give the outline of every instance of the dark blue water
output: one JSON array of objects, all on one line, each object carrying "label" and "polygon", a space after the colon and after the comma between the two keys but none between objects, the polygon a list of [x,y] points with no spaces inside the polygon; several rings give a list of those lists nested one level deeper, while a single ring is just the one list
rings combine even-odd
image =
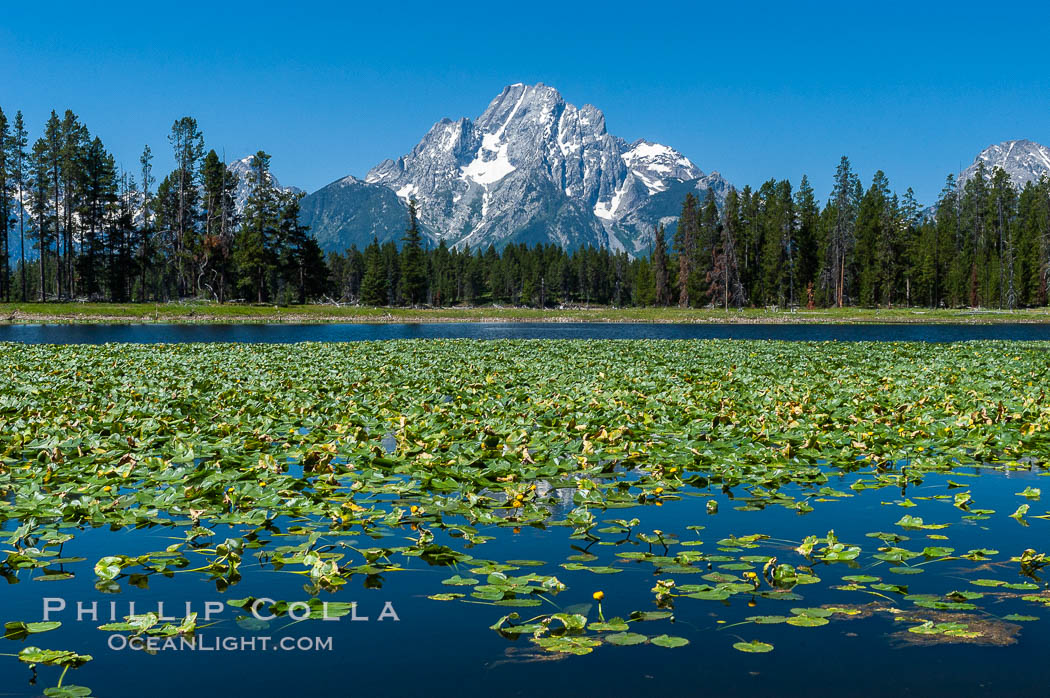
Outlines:
[{"label": "dark blue water", "polygon": [[[201,634],[207,637],[333,637],[331,651],[162,651],[156,654],[112,648],[96,625],[106,621],[110,601],[122,616],[133,601],[139,612],[155,610],[159,601],[175,616],[188,600],[199,613],[207,602],[251,596],[291,600],[309,598],[302,576],[245,561],[243,580],[223,594],[194,572],[152,576],[146,589],[123,584],[119,594],[102,594],[94,588],[93,562],[105,554],[137,555],[169,546],[185,529],[84,530],[62,548],[63,556],[84,556],[87,561],[63,565],[76,579],[62,582],[38,582],[27,569],[0,592],[0,613],[4,619],[41,620],[44,597],[65,598],[68,608],[52,616],[63,628],[20,642],[2,642],[0,652],[16,652],[26,644],[91,653],[96,660],[68,675],[67,683],[91,686],[105,698],[216,696],[382,695],[448,697],[494,692],[509,696],[695,694],[698,686],[717,696],[1044,695],[1049,671],[1040,659],[1050,638],[1046,613],[1019,600],[979,602],[991,614],[1032,613],[1044,620],[1025,624],[1016,644],[1004,648],[957,645],[926,647],[903,646],[890,635],[908,626],[887,616],[835,621],[821,628],[735,624],[754,614],[788,614],[791,607],[825,603],[862,604],[880,599],[868,594],[827,588],[843,574],[870,574],[908,585],[913,593],[942,593],[953,588],[975,590],[966,580],[977,576],[1022,581],[1008,556],[1028,547],[1045,549],[1047,521],[1034,520],[1026,527],[1005,516],[1017,505],[1017,490],[1047,482],[1035,473],[957,471],[949,476],[932,476],[906,494],[920,506],[900,508],[901,492],[892,488],[856,492],[856,496],[820,503],[806,516],[776,506],[749,512],[718,491],[683,491],[684,499],[661,508],[629,509],[621,514],[644,516],[643,531],[656,527],[687,540],[703,539],[701,550],[714,553],[721,537],[763,532],[774,536],[753,551],[792,559],[791,548],[807,535],[835,530],[841,540],[864,547],[862,565],[818,564],[815,571],[825,582],[796,590],[805,598],[795,602],[741,597],[722,602],[679,599],[674,621],[635,625],[635,631],[652,634],[666,632],[691,639],[686,649],[603,646],[588,656],[546,655],[533,649],[527,639],[505,640],[487,628],[500,616],[518,609],[524,619],[553,608],[501,608],[483,603],[441,602],[427,600],[455,570],[406,559],[406,571],[384,574],[381,588],[365,587],[359,577],[327,599],[358,602],[369,622],[276,621],[263,631],[244,631],[235,623],[236,609],[225,608]],[[590,592],[602,588],[606,617],[655,608],[649,588],[658,578],[650,565],[626,562],[615,553],[647,546],[605,535],[605,544],[586,546],[600,561],[624,570],[612,576],[565,570],[557,564],[587,545],[561,529],[483,527],[480,532],[496,538],[470,551],[480,558],[544,560],[547,564],[513,572],[555,574],[570,587],[551,601],[596,619]],[[919,514],[930,522],[950,523],[949,541],[928,540],[925,531],[909,531],[910,548],[943,543],[961,551],[983,547],[1002,550],[987,571],[974,572],[977,562],[949,561],[926,565],[924,574],[899,578],[869,557],[879,543],[864,535],[871,531],[903,531],[893,523],[904,513]],[[950,478],[962,479],[996,515],[982,522],[966,521],[950,501],[926,498],[946,494]],[[6,657],[0,664],[0,695],[37,696],[29,669]],[[732,650],[733,641],[759,639],[776,645],[771,654],[749,655]],[[76,603],[98,604],[100,620],[77,619]],[[384,602],[393,603],[401,620],[377,620]],[[841,476],[827,484],[846,492],[858,476]],[[711,495],[721,502],[720,514],[708,516],[704,506]],[[57,670],[43,668],[42,685],[53,685]],[[355,537],[346,542],[364,547],[383,543]],[[679,583],[699,582],[698,575],[675,575]],[[698,533],[685,529],[692,523],[707,527]],[[237,533],[219,526],[217,538]],[[902,609],[912,605],[896,597]]]},{"label": "dark blue water", "polygon": [[725,339],[806,341],[899,341],[950,342],[980,340],[1050,340],[1050,324],[1005,324],[983,325],[953,324],[920,325],[882,324],[685,324],[601,323],[501,323],[313,324],[213,325],[146,324],[134,325],[0,325],[0,341],[59,344],[224,342],[270,343],[367,341],[405,339]]}]

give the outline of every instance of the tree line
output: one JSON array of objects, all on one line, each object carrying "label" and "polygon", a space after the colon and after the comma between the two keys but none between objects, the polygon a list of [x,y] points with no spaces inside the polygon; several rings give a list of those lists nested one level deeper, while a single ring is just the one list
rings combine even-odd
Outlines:
[{"label": "tree line", "polygon": [[888,307],[898,306],[1019,308],[1046,305],[1050,262],[1050,181],[1046,176],[1017,190],[1004,170],[988,171],[982,161],[960,188],[954,176],[949,174],[936,206],[921,210],[910,187],[902,196],[892,192],[886,175],[878,170],[866,190],[844,156],[836,171],[833,192],[821,209],[805,175],[795,191],[788,180],[769,180],[756,189],[731,190],[719,210],[710,191],[703,206],[691,194],[686,197],[674,239],[674,253],[669,255],[658,232],[652,262],[658,303],[688,306],[841,306]]},{"label": "tree line", "polygon": [[[420,253],[418,232],[400,248],[392,241],[329,256],[332,296],[371,305],[486,303],[547,306],[560,303],[735,308],[746,306],[811,307],[1030,307],[1046,305],[1050,265],[1050,181],[1045,177],[1018,190],[1002,168],[989,173],[982,162],[960,188],[950,174],[935,206],[922,210],[909,187],[902,196],[892,192],[886,174],[877,171],[866,190],[845,156],[837,167],[832,194],[822,208],[804,175],[796,191],[788,180],[769,180],[756,189],[730,190],[721,206],[710,189],[701,201],[693,192],[686,195],[674,233],[669,237],[661,225],[654,231],[645,254],[633,258],[626,253],[588,247],[569,252],[555,245],[511,245],[502,250],[451,250],[441,241],[432,249]],[[425,281],[408,292],[402,268],[406,264],[421,268]],[[416,230],[414,204],[409,229]]]},{"label": "tree line", "polygon": [[721,203],[709,189],[702,198],[687,194],[672,236],[658,225],[641,255],[590,247],[567,251],[553,244],[458,249],[424,238],[418,224],[416,202],[411,202],[404,238],[325,255],[299,219],[299,195],[276,187],[270,174],[270,156],[261,150],[251,158],[244,183],[206,142],[193,117],[176,119],[168,136],[175,167],[157,184],[148,145],[134,173],[122,170],[101,142],[72,111],[51,114],[40,136],[31,146],[21,111],[10,120],[0,109],[0,296],[5,300],[80,299],[141,302],[193,298],[289,303],[326,300],[375,305],[509,304],[546,307],[561,304],[705,307],[781,306],[899,306],[1016,308],[1046,305],[1050,257],[1050,181],[1045,177],[1018,190],[1001,168],[989,173],[981,162],[961,187],[950,175],[936,205],[922,210],[910,189],[898,196],[880,170],[865,189],[845,156],[837,167],[832,194],[821,208],[805,175],[796,190],[788,180],[769,180],[757,188],[731,189]]},{"label": "tree line", "polygon": [[[213,149],[205,151],[204,138],[195,119],[186,116],[175,121],[168,137],[176,167],[157,184],[153,171],[153,152],[146,145],[135,174],[121,169],[98,136],[93,136],[76,114],[67,110],[61,118],[52,110],[40,137],[31,144],[21,111],[10,120],[0,108],[0,297],[7,301],[87,299],[120,302],[205,297],[221,302],[237,297],[258,301],[282,300],[303,302],[323,294],[328,273],[318,244],[299,223],[300,196],[275,187],[269,171],[270,156],[261,150],[251,158],[244,186]],[[247,192],[244,202],[236,201],[238,190]]]}]

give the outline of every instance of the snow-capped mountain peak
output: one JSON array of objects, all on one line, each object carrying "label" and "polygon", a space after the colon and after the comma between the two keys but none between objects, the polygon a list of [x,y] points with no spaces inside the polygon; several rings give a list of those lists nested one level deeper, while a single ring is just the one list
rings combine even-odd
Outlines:
[{"label": "snow-capped mountain peak", "polygon": [[[607,133],[604,113],[592,105],[576,106],[566,102],[557,90],[547,85],[518,83],[506,86],[476,119],[439,120],[412,151],[397,159],[384,161],[370,171],[364,182],[388,187],[403,201],[417,199],[422,223],[451,245],[504,245],[510,242],[554,242],[570,248],[585,244],[640,251],[657,220],[675,212],[661,210],[658,218],[633,216],[652,198],[683,182],[696,181],[699,189],[705,174],[674,148],[643,140],[631,144]],[[705,183],[721,195],[726,188],[713,181]]]},{"label": "snow-capped mountain peak", "polygon": [[987,177],[991,177],[996,168],[1001,168],[1009,175],[1013,184],[1019,188],[1030,182],[1035,182],[1045,175],[1050,176],[1050,148],[1026,139],[1005,141],[988,147],[975,158],[974,163],[960,173],[959,180],[961,185],[975,175],[979,163],[984,162]]},{"label": "snow-capped mountain peak", "polygon": [[666,180],[675,179],[682,181],[701,178],[704,174],[690,160],[674,149],[664,145],[643,140],[639,140],[630,146],[630,150],[621,156],[631,172],[640,177],[652,193],[666,190],[667,186]]}]

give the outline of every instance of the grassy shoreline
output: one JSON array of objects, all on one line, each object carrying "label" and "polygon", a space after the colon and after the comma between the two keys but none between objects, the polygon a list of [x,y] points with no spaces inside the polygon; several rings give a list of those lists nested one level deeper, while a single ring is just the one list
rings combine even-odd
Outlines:
[{"label": "grassy shoreline", "polygon": [[447,308],[382,308],[322,305],[280,307],[268,305],[221,305],[189,302],[150,304],[69,303],[0,303],[0,324],[260,324],[264,323],[303,324],[355,323],[360,324],[466,322],[580,322],[613,323],[722,324],[813,324],[832,323],[855,324],[887,323],[894,324],[961,324],[1050,323],[1050,308],[1009,311],[964,309],[952,310],[907,308],[893,309],[871,309],[857,308],[775,311],[764,309],[722,310],[716,309],[644,308],[621,308],[599,307],[560,309],[542,309],[488,306]]}]

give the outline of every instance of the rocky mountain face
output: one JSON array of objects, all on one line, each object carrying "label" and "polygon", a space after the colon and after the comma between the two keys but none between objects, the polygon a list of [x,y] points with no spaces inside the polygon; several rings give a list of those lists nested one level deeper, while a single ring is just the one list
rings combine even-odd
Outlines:
[{"label": "rocky mountain face", "polygon": [[[408,219],[408,205],[393,191],[381,185],[368,183],[348,175],[304,198],[300,205],[300,222],[308,227],[322,249],[327,252],[343,252],[355,243],[362,250],[375,238],[382,242],[399,241],[407,227]],[[429,229],[423,226],[425,236],[434,239]]]},{"label": "rocky mountain face", "polygon": [[[503,247],[511,243],[553,243],[569,249],[589,245],[644,254],[656,223],[674,220],[687,190],[698,191],[702,197],[709,188],[722,200],[730,185],[717,173],[706,174],[674,148],[642,140],[630,143],[607,132],[603,113],[591,104],[579,108],[566,102],[554,87],[517,84],[506,87],[477,119],[440,120],[411,152],[395,160],[386,160],[372,169],[363,182],[352,178],[340,180],[303,199],[304,219],[330,249],[343,249],[353,243],[363,246],[382,231],[400,236],[407,218],[405,207],[411,198],[418,202],[421,222],[433,239],[444,239],[450,246]],[[352,204],[375,213],[379,219],[349,209]],[[400,211],[383,191],[391,192],[401,204]]]},{"label": "rocky mountain face", "polygon": [[975,158],[974,163],[960,173],[959,178],[960,186],[975,175],[979,163],[983,162],[989,177],[993,174],[996,168],[1002,168],[1010,177],[1014,185],[1021,189],[1029,182],[1036,182],[1043,176],[1050,176],[1050,148],[1029,140],[1022,139],[1005,141],[988,147]]}]

